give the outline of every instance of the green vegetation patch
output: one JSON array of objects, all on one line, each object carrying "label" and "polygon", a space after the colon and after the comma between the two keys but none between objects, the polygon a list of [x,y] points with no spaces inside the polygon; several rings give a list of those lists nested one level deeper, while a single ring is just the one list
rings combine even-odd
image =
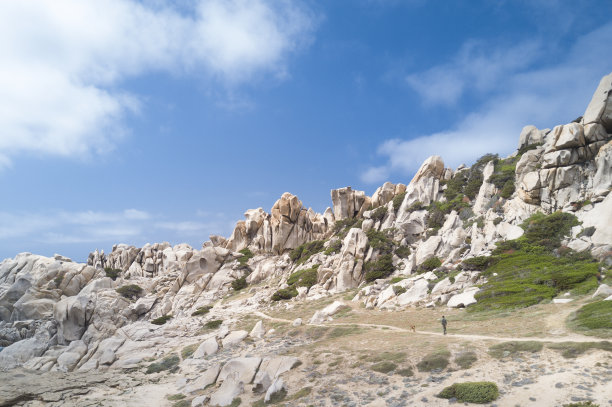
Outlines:
[{"label": "green vegetation patch", "polygon": [[374,210],[370,213],[370,218],[376,222],[377,221],[382,221],[387,214],[387,207],[385,206],[381,206]]},{"label": "green vegetation patch", "polygon": [[183,394],[179,394],[181,393],[177,394],[174,394],[166,396],[167,400],[173,401],[177,400],[181,400],[187,397]]},{"label": "green vegetation patch", "polygon": [[499,258],[492,256],[479,256],[477,257],[469,258],[462,261],[461,266],[461,270],[466,270],[483,271],[487,268],[494,264]]},{"label": "green vegetation patch", "polygon": [[209,321],[204,324],[204,327],[208,329],[215,329],[222,325],[220,324],[224,321],[216,319],[218,320],[213,320]]},{"label": "green vegetation patch", "polygon": [[454,362],[463,369],[469,369],[477,360],[478,359],[476,353],[472,351],[463,351],[465,352],[461,352],[455,356]]},{"label": "green vegetation patch", "polygon": [[461,402],[485,404],[497,399],[499,395],[499,391],[497,385],[492,382],[466,382],[462,383],[455,383],[452,385],[443,389],[436,397],[448,399],[455,398]]},{"label": "green vegetation patch", "polygon": [[536,353],[542,350],[543,346],[542,342],[532,341],[512,341],[508,342],[505,342],[494,345],[489,348],[489,354],[493,357],[499,359],[504,358],[502,357],[512,356],[522,352]]},{"label": "green vegetation patch", "polygon": [[104,269],[106,277],[108,277],[110,278],[114,281],[118,278],[122,271],[123,270],[111,268],[109,267],[105,267]]},{"label": "green vegetation patch", "polygon": [[387,374],[397,369],[397,365],[389,361],[382,361],[371,366],[371,370],[381,373],[383,373]]},{"label": "green vegetation patch", "polygon": [[288,300],[292,298],[297,296],[298,294],[297,290],[295,286],[291,286],[291,287],[284,289],[280,289],[275,292],[272,296],[271,298],[273,301]]},{"label": "green vegetation patch", "polygon": [[410,377],[414,375],[413,369],[410,367],[407,368],[397,369],[395,373],[403,377]]},{"label": "green vegetation patch", "polygon": [[600,407],[600,405],[598,404],[596,404],[591,401],[582,401],[580,402],[579,402],[564,404],[563,407]]},{"label": "green vegetation patch", "polygon": [[392,201],[393,203],[393,208],[395,212],[397,212],[401,206],[406,195],[406,192],[405,192],[395,195]]},{"label": "green vegetation patch", "polygon": [[183,359],[186,359],[193,355],[197,349],[199,345],[200,344],[192,344],[185,347],[181,350],[181,355]]},{"label": "green vegetation patch", "polygon": [[191,407],[191,400],[187,400],[185,399],[176,402],[172,404],[172,407]]},{"label": "green vegetation patch", "polygon": [[342,246],[342,241],[339,239],[334,239],[330,241],[328,248],[324,250],[324,254],[327,255],[331,255],[335,253],[339,252]]},{"label": "green vegetation patch", "polygon": [[339,326],[335,327],[327,334],[327,338],[332,339],[345,336],[352,335],[359,333],[361,330],[360,326],[354,325],[350,325],[346,326]]},{"label": "green vegetation patch", "polygon": [[430,372],[434,370],[441,370],[447,367],[449,363],[450,353],[446,350],[442,350],[426,355],[417,365],[417,369],[422,372]]},{"label": "green vegetation patch", "polygon": [[140,286],[134,284],[122,286],[116,289],[116,291],[121,295],[126,298],[132,299],[136,298],[140,296],[143,290]]},{"label": "green vegetation patch", "polygon": [[368,283],[377,279],[382,279],[387,277],[391,275],[395,270],[392,260],[392,254],[383,254],[378,257],[375,261],[370,261],[365,263],[365,279]]},{"label": "green vegetation patch", "polygon": [[407,290],[406,288],[399,285],[393,285],[393,290],[395,295],[398,296],[406,292]]},{"label": "green vegetation patch", "polygon": [[287,284],[291,286],[304,287],[310,288],[317,283],[318,275],[318,269],[319,265],[316,265],[311,268],[307,269],[299,270],[291,274],[287,280]]},{"label": "green vegetation patch", "polygon": [[335,222],[333,232],[338,238],[342,240],[347,235],[349,230],[354,227],[357,228],[361,228],[363,220],[355,218],[347,218]]},{"label": "green vegetation patch", "polygon": [[373,249],[378,250],[379,253],[388,254],[392,252],[394,248],[394,244],[393,240],[389,237],[385,231],[378,231],[374,229],[370,229],[366,234],[368,238],[369,244]]},{"label": "green vegetation patch", "polygon": [[235,291],[239,291],[247,287],[248,285],[246,280],[246,276],[242,276],[242,277],[236,279],[232,281],[231,285],[232,287]]},{"label": "green vegetation patch", "polygon": [[608,341],[604,341],[600,342],[571,342],[551,343],[546,346],[549,348],[561,352],[561,355],[566,358],[575,358],[588,351],[594,349],[598,350],[602,350],[612,352],[612,343]]},{"label": "green vegetation patch", "polygon": [[607,329],[612,330],[612,301],[598,301],[583,306],[578,310],[576,312],[571,318],[570,324],[577,330],[592,330]]},{"label": "green vegetation patch", "polygon": [[464,195],[458,195],[453,199],[445,202],[435,201],[430,204],[428,208],[428,213],[426,221],[427,228],[433,229],[436,231],[443,226],[445,220],[445,216],[454,210],[460,213],[461,209],[469,207],[469,199],[464,199]]},{"label": "green vegetation patch", "polygon": [[325,241],[321,240],[313,240],[315,241],[308,242],[301,245],[292,250],[289,254],[291,260],[299,264],[305,263],[311,256],[324,250],[324,245]]},{"label": "green vegetation patch", "polygon": [[402,258],[407,258],[410,254],[411,252],[410,247],[406,246],[400,246],[396,248],[394,253],[399,257]]},{"label": "green vegetation patch", "polygon": [[151,364],[147,367],[146,374],[155,373],[165,371],[174,372],[178,370],[178,366],[180,359],[177,354],[172,354],[163,358],[160,362],[156,362]]},{"label": "green vegetation patch", "polygon": [[238,251],[243,255],[237,259],[240,265],[245,267],[247,263],[249,259],[250,259],[255,256],[254,255],[249,248],[245,248]]},{"label": "green vegetation patch", "polygon": [[563,237],[569,235],[571,228],[580,224],[575,215],[562,212],[556,212],[548,215],[537,213],[528,218],[521,226],[525,231],[524,235],[517,240],[521,243],[526,243],[547,248],[550,250],[558,248]]},{"label": "green vegetation patch", "polygon": [[432,271],[437,268],[441,266],[442,262],[441,261],[438,257],[433,257],[426,259],[424,262],[419,265],[418,270],[419,273],[430,271]]},{"label": "green vegetation patch", "polygon": [[172,318],[172,315],[165,315],[161,316],[152,320],[151,323],[157,325],[162,325]]},{"label": "green vegetation patch", "polygon": [[212,306],[208,305],[210,306],[205,306],[199,307],[190,315],[192,316],[201,316],[207,314],[212,308]]}]

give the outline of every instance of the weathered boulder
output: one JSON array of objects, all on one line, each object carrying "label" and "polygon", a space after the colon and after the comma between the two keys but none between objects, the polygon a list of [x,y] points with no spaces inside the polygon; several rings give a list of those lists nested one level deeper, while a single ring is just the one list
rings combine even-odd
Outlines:
[{"label": "weathered boulder", "polygon": [[448,307],[453,308],[462,307],[460,308],[466,307],[477,302],[474,296],[480,289],[476,287],[471,287],[466,289],[465,289],[463,293],[457,294],[453,296],[448,300],[447,305]]},{"label": "weathered boulder", "polygon": [[228,361],[222,368],[217,379],[217,382],[224,381],[232,375],[237,374],[238,379],[242,382],[247,384],[252,382],[259,367],[262,361],[262,359],[258,357],[237,357],[239,358],[234,358]]},{"label": "weathered boulder", "polygon": [[247,331],[240,330],[238,331],[231,331],[222,341],[223,348],[227,348],[235,346],[242,342],[248,335]]},{"label": "weathered boulder", "polygon": [[205,371],[197,378],[193,381],[187,384],[185,388],[185,392],[189,394],[197,392],[216,382],[221,369],[220,364],[215,364],[209,368]]},{"label": "weathered boulder", "polygon": [[63,353],[57,358],[57,362],[59,370],[66,372],[67,371],[72,371],[77,364],[87,351],[87,346],[82,340],[76,340],[71,342]]},{"label": "weathered boulder", "polygon": [[239,372],[235,372],[225,377],[220,387],[212,394],[209,402],[211,406],[229,406],[236,397],[243,393],[244,389],[244,382],[241,378]]},{"label": "weathered boulder", "polygon": [[215,337],[211,337],[202,342],[192,356],[195,358],[203,358],[203,357],[215,354],[218,350],[219,346],[217,341]]},{"label": "weathered boulder", "polygon": [[612,133],[612,73],[602,78],[585,112],[582,120],[584,124],[600,123],[604,126],[608,133]]},{"label": "weathered boulder", "polygon": [[358,191],[352,190],[350,186],[344,188],[336,189],[331,191],[331,197],[333,205],[333,212],[336,220],[340,220],[348,218],[352,218],[361,217],[364,211],[370,207],[371,199],[367,196],[366,196],[364,191]]},{"label": "weathered boulder", "polygon": [[253,338],[258,339],[262,339],[265,335],[266,331],[263,325],[263,321],[259,320],[255,325],[249,334],[250,337]]}]

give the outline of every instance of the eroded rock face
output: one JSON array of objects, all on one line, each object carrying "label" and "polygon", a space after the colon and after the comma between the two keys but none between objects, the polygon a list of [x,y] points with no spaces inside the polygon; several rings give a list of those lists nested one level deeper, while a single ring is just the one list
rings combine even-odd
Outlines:
[{"label": "eroded rock face", "polygon": [[306,242],[314,240],[321,239],[332,225],[330,215],[321,215],[303,207],[302,203],[296,196],[285,192],[273,206],[270,214],[265,213],[261,208],[245,212],[246,220],[238,222],[231,236],[225,243],[224,247],[236,251],[249,247],[258,252],[280,254],[287,250],[292,249]]},{"label": "eroded rock face", "polygon": [[370,208],[371,204],[371,198],[365,195],[365,191],[356,191],[351,189],[351,187],[347,187],[343,188],[337,189],[331,191],[331,197],[333,204],[333,211],[335,220],[340,220],[348,218],[357,218],[362,216],[364,212]]}]

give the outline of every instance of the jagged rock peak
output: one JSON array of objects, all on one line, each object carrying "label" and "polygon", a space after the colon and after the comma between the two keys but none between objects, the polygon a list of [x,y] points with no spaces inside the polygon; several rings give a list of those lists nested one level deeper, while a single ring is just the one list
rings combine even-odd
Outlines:
[{"label": "jagged rock peak", "polygon": [[339,189],[331,190],[331,197],[333,205],[333,212],[336,220],[340,220],[348,218],[352,218],[361,217],[365,211],[369,209],[371,205],[371,198],[366,195],[364,191],[355,191],[349,186]]}]

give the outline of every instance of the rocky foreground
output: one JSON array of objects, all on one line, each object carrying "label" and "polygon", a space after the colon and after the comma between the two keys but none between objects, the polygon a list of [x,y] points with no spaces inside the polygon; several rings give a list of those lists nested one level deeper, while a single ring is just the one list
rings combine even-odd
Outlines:
[{"label": "rocky foreground", "polygon": [[[0,405],[53,405],[234,405],[282,399],[289,405],[445,405],[449,402],[433,397],[447,384],[464,377],[495,381],[501,388],[500,405],[558,405],[575,397],[606,404],[611,399],[610,358],[605,346],[596,346],[579,362],[568,362],[553,349],[490,359],[487,348],[499,335],[485,331],[481,337],[467,338],[479,362],[466,372],[454,362],[425,374],[417,371],[419,341],[450,348],[455,356],[463,351],[462,342],[433,335],[436,326],[421,332],[402,322],[415,312],[428,312],[426,322],[447,314],[466,319],[464,308],[490,304],[498,274],[488,260],[523,250],[533,234],[528,225],[538,221],[537,213],[552,214],[564,222],[559,241],[536,241],[543,256],[577,260],[584,274],[555,291],[545,291],[536,301],[571,307],[595,295],[602,300],[611,299],[612,290],[602,283],[612,256],[612,74],[603,78],[583,116],[571,123],[543,130],[528,125],[521,133],[517,151],[506,159],[487,154],[471,167],[446,168],[441,157],[429,157],[408,185],[385,183],[371,197],[347,187],[331,191],[332,205],[322,215],[304,207],[296,196],[285,192],[268,214],[261,208],[247,211],[229,238],[213,236],[199,250],[184,244],[155,243],[141,248],[119,244],[109,253],[94,251],[84,265],[57,254],[53,259],[24,252],[0,263]],[[544,344],[566,336],[568,341],[586,342],[584,336],[570,336],[563,324],[557,324],[554,338],[548,331],[535,332]],[[364,368],[386,361],[396,366],[387,372]],[[389,312],[401,322],[378,323]],[[396,353],[392,362],[371,353]],[[543,388],[550,384],[555,390],[543,397]],[[348,316],[348,325],[337,325],[337,320]]]}]

